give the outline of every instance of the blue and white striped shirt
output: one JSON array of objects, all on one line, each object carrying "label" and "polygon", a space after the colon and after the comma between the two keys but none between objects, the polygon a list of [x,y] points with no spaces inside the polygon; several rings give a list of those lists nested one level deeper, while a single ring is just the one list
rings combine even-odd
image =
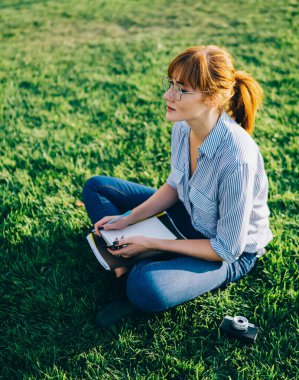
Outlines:
[{"label": "blue and white striped shirt", "polygon": [[268,182],[264,167],[263,159],[258,147],[249,134],[224,112],[223,112],[212,130],[201,145],[197,148],[199,155],[197,159],[197,166],[189,181],[190,167],[189,139],[190,128],[186,121],[175,122],[172,131],[171,154],[171,172],[167,180],[168,184],[177,190],[180,199],[183,203],[191,217],[192,225],[209,239],[212,247],[219,256],[228,262],[233,262],[244,252],[256,252],[267,245],[272,238],[272,234],[269,225],[269,209],[267,205],[268,187]]}]

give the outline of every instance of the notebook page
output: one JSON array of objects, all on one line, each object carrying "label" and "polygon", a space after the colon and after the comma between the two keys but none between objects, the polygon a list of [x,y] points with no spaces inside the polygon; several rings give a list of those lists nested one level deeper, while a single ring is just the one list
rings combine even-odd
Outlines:
[{"label": "notebook page", "polygon": [[108,244],[112,245],[116,238],[120,239],[122,236],[127,237],[138,236],[142,236],[161,239],[165,239],[174,240],[178,238],[156,217],[152,217],[145,220],[129,226],[123,229],[106,231],[101,231],[101,234]]}]

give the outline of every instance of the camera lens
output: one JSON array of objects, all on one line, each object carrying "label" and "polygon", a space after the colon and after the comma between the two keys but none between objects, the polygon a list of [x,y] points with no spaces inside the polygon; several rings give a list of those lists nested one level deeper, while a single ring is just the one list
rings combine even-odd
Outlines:
[{"label": "camera lens", "polygon": [[233,318],[232,325],[235,329],[240,331],[245,332],[248,330],[248,322],[247,318],[246,318],[242,316],[236,316]]}]

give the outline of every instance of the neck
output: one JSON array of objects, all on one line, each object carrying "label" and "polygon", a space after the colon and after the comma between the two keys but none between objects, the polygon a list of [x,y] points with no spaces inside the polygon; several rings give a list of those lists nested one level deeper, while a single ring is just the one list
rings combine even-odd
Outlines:
[{"label": "neck", "polygon": [[202,144],[205,139],[209,134],[217,122],[220,115],[220,111],[215,108],[211,108],[206,111],[196,118],[187,121],[191,129],[191,134],[196,141],[198,145],[198,146]]}]

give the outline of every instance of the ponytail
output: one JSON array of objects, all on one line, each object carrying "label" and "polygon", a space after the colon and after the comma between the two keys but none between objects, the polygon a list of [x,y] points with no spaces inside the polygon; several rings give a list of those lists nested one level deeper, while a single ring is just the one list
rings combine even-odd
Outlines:
[{"label": "ponytail", "polygon": [[254,121],[256,112],[262,102],[263,96],[263,92],[260,86],[256,80],[252,76],[247,73],[243,71],[235,71],[235,79],[234,94],[230,101],[229,107],[232,114],[237,123],[241,125],[249,134],[252,134],[254,126]]}]

